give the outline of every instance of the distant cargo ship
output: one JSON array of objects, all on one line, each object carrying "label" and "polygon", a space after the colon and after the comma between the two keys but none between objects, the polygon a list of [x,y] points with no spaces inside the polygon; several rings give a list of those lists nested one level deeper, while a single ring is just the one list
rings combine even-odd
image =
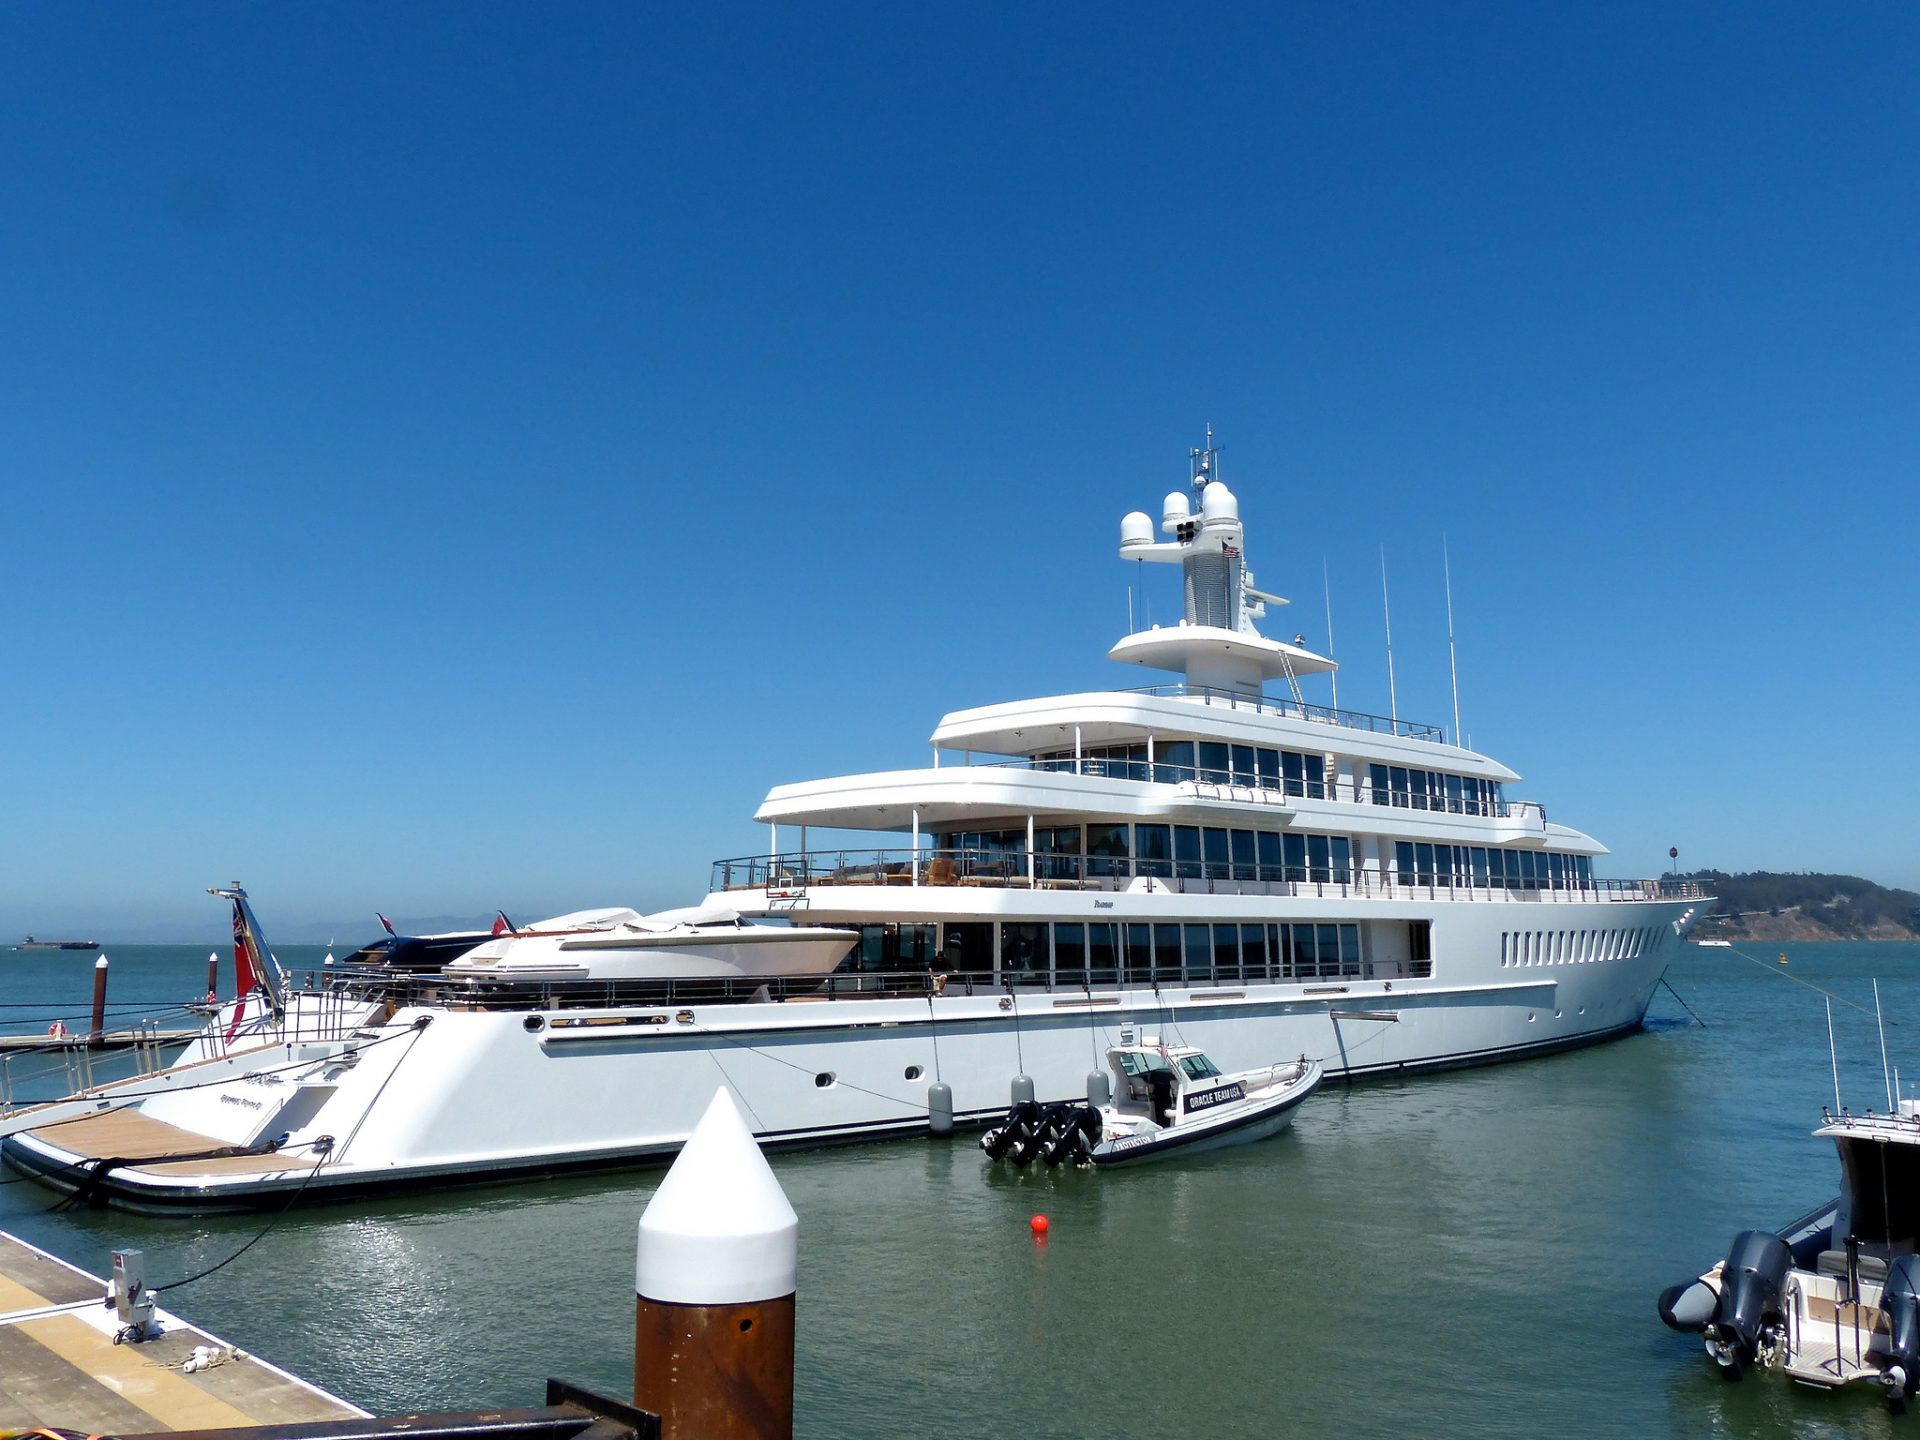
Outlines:
[{"label": "distant cargo ship", "polygon": [[100,949],[99,942],[88,940],[40,940],[30,935],[25,937],[15,949],[51,949],[81,951],[93,951]]}]

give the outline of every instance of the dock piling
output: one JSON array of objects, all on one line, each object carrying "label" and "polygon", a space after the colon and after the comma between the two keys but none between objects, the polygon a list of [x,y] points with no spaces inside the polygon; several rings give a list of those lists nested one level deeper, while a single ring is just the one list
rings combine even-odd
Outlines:
[{"label": "dock piling", "polygon": [[792,1440],[798,1219],[727,1088],[722,1087],[640,1217],[636,1269],[634,1404],[660,1416],[662,1440]]},{"label": "dock piling", "polygon": [[92,1014],[92,1021],[87,1042],[91,1046],[97,1046],[102,1042],[105,1028],[105,1011],[109,969],[109,958],[103,952],[95,962]]}]

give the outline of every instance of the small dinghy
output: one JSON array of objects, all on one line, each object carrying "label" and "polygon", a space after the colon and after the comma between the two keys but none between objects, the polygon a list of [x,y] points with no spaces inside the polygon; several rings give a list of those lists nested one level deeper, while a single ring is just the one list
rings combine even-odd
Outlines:
[{"label": "small dinghy", "polygon": [[1029,1101],[1013,1106],[1003,1124],[987,1132],[980,1143],[987,1156],[1023,1167],[1039,1159],[1050,1165],[1069,1163],[1104,1167],[1145,1162],[1177,1154],[1189,1155],[1266,1138],[1290,1125],[1295,1109],[1321,1084],[1322,1068],[1308,1060],[1226,1074],[1198,1047],[1165,1045],[1149,1035],[1136,1044],[1129,1040],[1106,1051],[1114,1101],[1097,1105],[1039,1104]]}]

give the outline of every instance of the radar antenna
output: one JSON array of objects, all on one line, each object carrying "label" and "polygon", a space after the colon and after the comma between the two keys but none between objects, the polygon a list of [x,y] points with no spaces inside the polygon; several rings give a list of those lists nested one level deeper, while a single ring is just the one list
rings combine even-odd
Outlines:
[{"label": "radar antenna", "polygon": [[1213,444],[1213,433],[1210,422],[1206,425],[1206,441],[1204,447],[1190,449],[1191,479],[1191,488],[1197,495],[1205,489],[1206,485],[1220,478],[1219,460],[1220,452]]}]

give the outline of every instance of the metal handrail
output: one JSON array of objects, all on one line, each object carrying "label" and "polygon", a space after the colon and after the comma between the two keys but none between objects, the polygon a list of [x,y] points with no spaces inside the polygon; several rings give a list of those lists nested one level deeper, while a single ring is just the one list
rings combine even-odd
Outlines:
[{"label": "metal handrail", "polygon": [[1444,727],[1260,694],[1250,695],[1242,692],[1215,687],[1178,683],[1124,689],[1116,693],[1172,698],[1198,699],[1209,705],[1223,702],[1227,707],[1309,720],[1406,738],[1444,742]]},{"label": "metal handrail", "polygon": [[773,894],[803,891],[814,885],[1096,889],[1126,890],[1143,881],[1172,892],[1282,896],[1538,901],[1544,898],[1581,900],[1704,899],[1711,893],[1694,881],[1592,879],[1555,885],[1551,881],[1455,880],[1440,876],[1410,880],[1350,868],[1343,873],[1330,866],[1267,865],[1219,860],[1164,859],[979,849],[840,849],[733,858],[714,862],[711,890],[761,889]]},{"label": "metal handrail", "polygon": [[966,769],[1016,769],[1044,773],[1075,774],[1092,778],[1249,791],[1248,803],[1261,803],[1260,796],[1272,795],[1492,818],[1526,818],[1544,823],[1548,815],[1542,803],[1528,800],[1482,801],[1424,794],[1408,790],[1384,790],[1365,781],[1318,781],[1281,777],[1276,785],[1271,778],[1238,771],[1166,762],[1085,756],[1078,758],[1020,758],[968,762]]}]

